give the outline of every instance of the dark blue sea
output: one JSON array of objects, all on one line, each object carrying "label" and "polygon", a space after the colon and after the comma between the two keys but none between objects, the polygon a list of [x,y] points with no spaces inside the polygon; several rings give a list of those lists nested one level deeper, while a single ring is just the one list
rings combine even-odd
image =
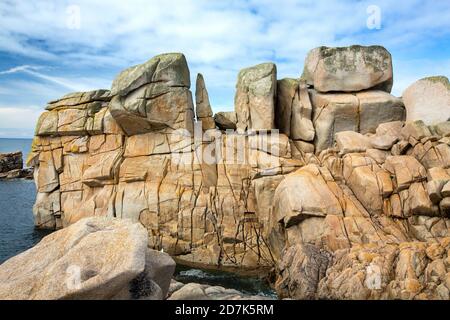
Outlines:
[{"label": "dark blue sea", "polygon": [[[33,221],[32,208],[35,199],[36,191],[33,180],[17,179],[18,180],[0,181],[0,263],[13,256],[35,245],[44,236],[49,232],[35,230]],[[29,151],[32,139],[8,139],[0,138],[0,153],[18,151],[22,151],[24,159]]]}]

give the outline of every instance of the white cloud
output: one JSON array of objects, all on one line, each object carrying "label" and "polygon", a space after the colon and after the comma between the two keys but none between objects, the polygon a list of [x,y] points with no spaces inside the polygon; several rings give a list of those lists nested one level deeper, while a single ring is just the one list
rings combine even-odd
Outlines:
[{"label": "white cloud", "polygon": [[[398,45],[411,45],[443,32],[450,33],[450,4],[445,1],[436,2],[399,0],[394,2],[385,0],[379,1],[270,1],[266,0],[228,1],[183,0],[166,2],[141,0],[127,1],[102,1],[80,0],[76,2],[80,9],[80,29],[69,29],[66,24],[70,18],[66,9],[73,1],[37,2],[18,2],[8,1],[0,3],[0,38],[8,41],[0,41],[0,50],[28,55],[32,57],[45,57],[49,60],[60,59],[68,65],[72,64],[103,65],[123,67],[131,63],[141,62],[160,52],[181,51],[187,55],[189,63],[195,65],[200,69],[211,64],[221,65],[223,69],[234,70],[275,57],[279,60],[279,70],[287,70],[284,65],[296,64],[296,68],[289,71],[290,75],[299,75],[301,66],[307,51],[318,45],[343,45],[359,42],[373,41],[394,48]],[[382,30],[370,33],[366,30],[367,6],[372,4],[379,5],[382,10]],[[224,82],[231,80],[218,69],[216,77]]]},{"label": "white cloud", "polygon": [[36,124],[37,120],[42,112],[42,107],[30,105],[28,106],[0,106],[0,128],[8,128],[27,129],[34,128]]},{"label": "white cloud", "polygon": [[26,72],[32,70],[38,70],[42,67],[36,66],[26,65],[23,65],[19,66],[13,67],[7,70],[1,71],[0,70],[0,75],[11,74],[19,72]]},{"label": "white cloud", "polygon": [[[298,77],[301,73],[304,59],[308,50],[320,45],[381,44],[394,53],[394,92],[398,94],[413,81],[432,72],[448,74],[449,69],[442,68],[443,58],[439,59],[431,51],[443,38],[449,46],[450,28],[450,1],[400,0],[365,0],[359,1],[345,0],[339,1],[293,0],[275,1],[271,0],[225,1],[196,0],[160,1],[153,0],[107,1],[82,0],[46,1],[24,1],[2,0],[0,4],[0,50],[9,54],[24,56],[33,61],[38,60],[43,64],[58,65],[58,71],[49,72],[28,67],[21,71],[50,86],[54,91],[71,90],[89,90],[98,87],[109,87],[112,80],[96,72],[100,67],[117,71],[132,64],[140,63],[159,53],[168,52],[184,52],[188,60],[193,80],[197,71],[204,74],[214,109],[232,107],[236,77],[239,69],[269,60],[276,60],[279,77]],[[367,30],[366,23],[368,5],[378,5],[381,9],[381,30]],[[67,24],[70,18],[66,9],[74,4],[80,7],[80,29],[70,29]],[[78,67],[83,67],[88,73],[77,77],[69,72]],[[407,55],[415,51],[422,66],[417,66]],[[32,65],[26,60],[24,64]]]}]

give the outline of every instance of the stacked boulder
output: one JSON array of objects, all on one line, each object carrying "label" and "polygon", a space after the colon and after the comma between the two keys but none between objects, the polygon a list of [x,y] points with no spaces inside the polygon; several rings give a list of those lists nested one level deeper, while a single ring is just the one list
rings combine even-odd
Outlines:
[{"label": "stacked boulder", "polygon": [[[274,63],[265,63],[242,70],[238,76],[235,99],[235,111],[213,113],[203,76],[197,75],[194,109],[186,60],[182,54],[164,54],[122,72],[114,81],[111,89],[71,94],[49,104],[39,121],[28,162],[36,167],[35,179],[38,190],[34,211],[37,226],[43,228],[59,228],[68,226],[85,217],[96,216],[115,217],[139,222],[146,228],[150,247],[176,255],[180,261],[207,265],[252,268],[274,267],[277,272],[276,288],[282,297],[313,298],[448,298],[450,207],[450,124],[446,122],[428,126],[421,122],[405,122],[406,114],[402,99],[389,95],[393,80],[391,56],[384,48],[354,46],[345,48],[316,48],[309,53],[301,79],[277,79]],[[420,259],[420,268],[413,264]]]},{"label": "stacked boulder", "polygon": [[341,131],[355,131],[363,134],[374,133],[379,123],[405,120],[406,114],[402,100],[393,96],[389,93],[393,83],[392,60],[391,56],[385,48],[378,46],[365,47],[361,46],[353,46],[342,48],[319,47],[309,52],[305,62],[302,78],[310,87],[309,93],[312,105],[312,120],[315,131],[315,136],[314,140],[315,152],[319,152],[333,146],[334,135]]}]

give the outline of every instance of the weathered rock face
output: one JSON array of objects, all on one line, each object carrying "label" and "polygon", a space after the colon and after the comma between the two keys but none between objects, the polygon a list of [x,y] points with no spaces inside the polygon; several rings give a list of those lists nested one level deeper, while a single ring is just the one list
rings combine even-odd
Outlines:
[{"label": "weathered rock face", "polygon": [[335,48],[323,47],[315,48],[309,52],[305,61],[304,73],[302,77],[319,92],[324,92],[341,91],[348,92],[359,91],[372,88],[377,88],[384,91],[390,92],[393,84],[392,59],[390,53],[384,48],[380,46],[352,46]]},{"label": "weathered rock face", "polygon": [[276,81],[276,66],[272,63],[265,63],[259,65],[241,70],[238,76],[238,81],[236,86],[235,107],[237,118],[237,129],[242,132],[249,130],[269,130],[274,128],[274,115],[277,79]]},{"label": "weathered rock face", "polygon": [[289,247],[284,253],[285,254],[279,266],[282,271],[282,275],[277,280],[275,285],[278,292],[282,297],[289,297],[302,300],[315,298],[320,279],[324,278],[327,270],[331,264],[332,256],[328,251],[322,250],[315,246],[307,244],[297,244]]},{"label": "weathered rock face", "polygon": [[318,289],[318,297],[322,299],[411,299],[449,300],[448,277],[449,266],[447,262],[449,255],[449,237],[437,242],[404,242],[398,245],[389,244],[382,247],[370,244],[354,246],[350,249],[340,250],[335,253],[336,263],[328,269],[327,274],[320,282]]},{"label": "weathered rock face", "polygon": [[313,122],[315,129],[315,148],[316,152],[332,147],[335,134],[342,131],[352,131],[359,132],[363,134],[370,133],[374,133],[379,124],[388,122],[405,120],[406,115],[402,100],[382,91],[368,91],[351,94],[352,93],[332,93],[324,94],[313,91],[311,93],[313,109]]},{"label": "weathered rock face", "polygon": [[175,53],[156,56],[143,64],[132,67],[121,72],[113,82],[111,90],[112,98],[109,111],[127,136],[145,133],[157,130],[186,129],[192,132],[193,112],[192,96],[189,90],[190,85],[189,70],[184,55]]},{"label": "weathered rock face", "polygon": [[[35,166],[35,180],[38,192],[34,210],[37,227],[58,228],[70,226],[85,217],[98,216],[124,218],[141,223],[147,230],[149,247],[176,255],[180,261],[218,266],[243,267],[275,267],[277,274],[276,288],[282,297],[308,298],[443,298],[448,292],[448,241],[450,226],[450,122],[443,122],[429,127],[422,121],[405,122],[406,112],[402,101],[386,92],[392,79],[390,57],[378,48],[351,47],[328,52],[335,56],[337,75],[343,79],[325,77],[330,60],[325,50],[317,52],[322,68],[308,88],[305,79],[283,79],[276,82],[276,67],[272,64],[265,64],[243,70],[239,73],[234,112],[216,113],[212,125],[212,113],[204,79],[199,75],[196,84],[196,117],[202,124],[195,122],[186,62],[182,55],[173,54],[157,56],[146,63],[124,71],[114,82],[112,90],[73,94],[51,103],[39,122],[28,163]],[[423,264],[420,270],[430,270],[429,277],[408,275],[418,258]],[[206,288],[187,288],[186,297],[193,293],[210,298]],[[422,251],[436,250],[442,253],[422,260]],[[319,88],[328,82],[342,85],[333,89]],[[351,61],[356,68],[346,68],[344,61]],[[381,290],[378,285],[377,273],[382,275]],[[229,295],[219,289],[218,297]]]},{"label": "weathered rock face", "polygon": [[56,232],[46,237],[34,247],[4,262],[0,267],[0,299],[7,299],[113,299],[163,299],[167,294],[171,277],[175,268],[175,262],[166,254],[147,249],[148,236],[144,227],[137,223],[133,223],[127,220],[109,219],[96,217],[82,220],[65,229]]},{"label": "weathered rock face", "polygon": [[313,152],[314,148],[313,141],[315,137],[315,130],[311,120],[312,114],[312,107],[308,89],[305,82],[294,79],[282,79],[277,82],[277,102],[275,112],[275,118],[276,126],[280,131],[288,136],[291,140],[294,157],[299,157],[303,153]]},{"label": "weathered rock face", "polygon": [[443,76],[435,76],[422,79],[414,83],[404,91],[402,97],[407,110],[407,120],[412,121],[417,120],[421,120],[430,125],[450,119],[450,83],[448,78]]}]

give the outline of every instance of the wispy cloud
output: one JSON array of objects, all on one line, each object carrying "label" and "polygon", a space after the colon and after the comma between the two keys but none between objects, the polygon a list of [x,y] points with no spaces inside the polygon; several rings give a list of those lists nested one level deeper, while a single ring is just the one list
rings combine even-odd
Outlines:
[{"label": "wispy cloud", "polygon": [[7,70],[1,71],[0,70],[0,75],[11,74],[19,72],[27,72],[33,70],[38,70],[42,68],[42,67],[37,66],[25,65],[21,65],[19,66],[13,67]]},{"label": "wispy cloud", "polygon": [[0,75],[7,75],[22,72],[32,76],[52,83],[73,91],[82,91],[87,89],[87,86],[83,82],[75,80],[75,81],[60,77],[52,76],[36,71],[44,68],[41,66],[22,65],[20,66],[16,66],[4,71],[0,71]]}]

